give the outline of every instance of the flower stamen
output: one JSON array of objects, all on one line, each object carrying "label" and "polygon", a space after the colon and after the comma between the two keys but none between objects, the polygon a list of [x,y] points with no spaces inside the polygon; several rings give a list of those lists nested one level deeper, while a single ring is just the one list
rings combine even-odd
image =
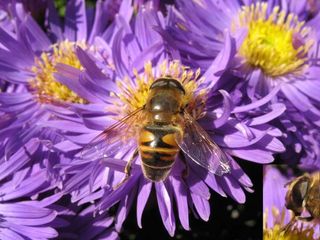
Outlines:
[{"label": "flower stamen", "polygon": [[263,217],[263,239],[266,240],[313,240],[314,230],[314,226],[311,225],[313,224],[304,225],[306,224],[301,224],[300,226],[294,225],[290,228],[285,231],[284,232],[285,222],[285,214],[287,210],[284,207],[280,212],[277,208],[273,207],[272,209],[273,221],[273,227],[271,228],[267,226],[268,213],[268,209],[264,212]]},{"label": "flower stamen", "polygon": [[56,69],[57,64],[62,63],[78,69],[82,69],[81,64],[75,52],[76,45],[86,49],[86,44],[83,42],[70,42],[66,40],[59,43],[52,45],[52,51],[48,52],[43,52],[40,57],[35,59],[35,63],[31,70],[36,76],[32,79],[31,79],[29,83],[31,88],[34,92],[38,101],[42,103],[50,102],[54,100],[85,104],[86,100],[80,97],[66,86],[56,80],[54,76]]},{"label": "flower stamen", "polygon": [[307,65],[308,53],[313,44],[313,40],[309,38],[310,29],[304,26],[304,22],[300,22],[295,14],[288,14],[283,10],[282,12],[278,6],[274,7],[270,14],[267,14],[268,4],[260,2],[249,6],[243,6],[239,14],[237,19],[233,22],[232,27],[233,31],[237,28],[247,28],[248,32],[239,50],[239,54],[250,66],[259,68],[267,75],[271,77],[275,77],[288,74],[301,74]]},{"label": "flower stamen", "polygon": [[[201,91],[197,92],[198,87],[203,80],[202,78],[199,78],[200,70],[198,70],[195,72],[182,65],[181,65],[179,61],[175,61],[169,62],[165,61],[160,64],[158,74],[153,68],[151,62],[146,62],[145,64],[143,73],[139,73],[135,68],[133,72],[135,79],[134,83],[127,78],[125,78],[121,81],[117,81],[117,84],[121,91],[121,93],[117,95],[125,107],[122,115],[125,115],[139,108],[143,107],[146,103],[148,99],[149,93],[149,89],[152,83],[158,78],[167,77],[169,76],[181,82],[186,92],[184,99],[184,103],[188,103],[188,111],[193,112],[198,105],[202,103],[202,106],[206,99],[206,91]],[[204,109],[197,109],[197,116]]]}]

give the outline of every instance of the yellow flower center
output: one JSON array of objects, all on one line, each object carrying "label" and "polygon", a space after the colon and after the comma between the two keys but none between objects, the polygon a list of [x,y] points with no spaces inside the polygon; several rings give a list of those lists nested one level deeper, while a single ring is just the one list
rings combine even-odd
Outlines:
[{"label": "yellow flower center", "polygon": [[274,224],[272,228],[269,228],[267,225],[268,211],[265,211],[263,215],[263,239],[266,240],[313,240],[314,231],[314,227],[310,224],[306,225],[307,224],[301,224],[300,226],[294,225],[289,228],[285,231],[284,232],[284,228],[287,226],[284,223],[286,209],[284,208],[280,212],[277,208],[273,207],[272,209],[272,213],[274,221]]},{"label": "yellow flower center", "polygon": [[285,233],[283,230],[283,226],[279,225],[280,224],[276,224],[272,227],[274,228],[264,229],[263,232],[263,239],[266,240],[313,240],[314,229],[312,228],[295,227],[287,230]]},{"label": "yellow flower center", "polygon": [[201,105],[204,106],[206,93],[204,90],[195,95],[195,92],[199,85],[204,80],[200,77],[199,79],[200,69],[195,72],[182,65],[178,61],[174,61],[170,62],[165,61],[160,64],[158,74],[155,73],[156,71],[152,66],[151,62],[147,62],[144,67],[144,72],[140,74],[135,68],[134,71],[135,79],[134,83],[127,78],[121,81],[118,81],[117,84],[121,90],[118,96],[122,103],[124,103],[125,107],[124,110],[122,107],[122,115],[127,114],[145,105],[147,101],[149,94],[149,89],[152,83],[158,78],[165,77],[169,76],[181,82],[186,92],[185,96],[183,100],[184,104],[188,103],[188,111],[192,112],[195,117],[199,117],[203,109],[203,108],[197,106]]},{"label": "yellow flower center", "polygon": [[75,46],[81,46],[82,48],[86,48],[86,44],[83,42],[70,42],[66,40],[52,46],[52,51],[48,52],[43,52],[40,57],[35,59],[35,63],[31,70],[35,74],[34,78],[30,80],[30,85],[36,96],[38,101],[42,103],[49,102],[53,100],[85,104],[86,100],[80,97],[66,86],[55,80],[54,74],[56,71],[56,67],[59,63],[68,65],[77,69],[81,69],[81,65],[75,53]]},{"label": "yellow flower center", "polygon": [[304,27],[304,22],[299,22],[297,16],[292,13],[288,14],[284,11],[280,11],[278,6],[275,7],[270,14],[267,13],[268,3],[257,3],[250,6],[244,6],[240,12],[237,19],[232,24],[232,28],[233,32],[237,28],[245,27],[248,31],[247,35],[242,44],[239,51],[239,55],[245,59],[245,60],[250,66],[260,68],[267,76],[275,77],[287,74],[297,74],[301,73],[307,65],[307,58],[308,52],[313,44],[313,40],[307,38],[311,29]]},{"label": "yellow flower center", "polygon": [[263,239],[266,240],[313,240],[313,237],[314,231],[312,228],[308,228],[304,229],[301,226],[300,228],[296,227],[290,229],[286,232],[282,231],[282,226],[275,224],[272,229],[264,229],[263,234]]}]

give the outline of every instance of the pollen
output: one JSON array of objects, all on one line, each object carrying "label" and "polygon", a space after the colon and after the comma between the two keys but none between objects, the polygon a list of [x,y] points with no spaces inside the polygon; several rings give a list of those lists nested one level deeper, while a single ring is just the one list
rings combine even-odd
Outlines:
[{"label": "pollen", "polygon": [[31,70],[36,76],[30,80],[30,86],[32,90],[33,90],[38,101],[42,103],[45,103],[53,101],[64,101],[74,103],[78,103],[82,104],[86,103],[86,100],[80,97],[66,86],[59,82],[55,79],[54,74],[56,71],[56,67],[59,63],[68,65],[75,68],[80,69],[82,68],[80,62],[77,57],[75,53],[75,46],[81,46],[82,48],[86,48],[86,44],[83,42],[70,42],[66,40],[52,46],[52,51],[44,52],[41,55],[41,56],[35,59],[35,63]]},{"label": "pollen", "polygon": [[244,58],[245,62],[250,66],[256,68],[260,68],[267,76],[274,77],[290,74],[300,75],[307,66],[308,52],[314,43],[310,35],[310,29],[304,26],[304,22],[300,22],[295,14],[289,13],[288,15],[285,11],[281,11],[278,6],[274,7],[270,14],[267,12],[268,4],[260,2],[249,6],[244,6],[240,11],[237,19],[232,24],[232,31],[238,28],[246,28],[248,32],[239,50],[239,55]]},{"label": "pollen", "polygon": [[272,210],[273,219],[274,219],[273,227],[269,228],[268,229],[267,223],[268,211],[265,211],[263,219],[264,224],[263,225],[263,239],[266,240],[314,240],[313,236],[315,232],[314,230],[314,226],[311,224],[305,225],[307,224],[294,225],[285,231],[284,230],[284,229],[286,225],[284,222],[286,209],[283,208],[281,212],[276,208],[274,207]]},{"label": "pollen", "polygon": [[133,70],[134,76],[134,81],[130,81],[128,77],[116,83],[121,90],[121,94],[118,95],[121,101],[121,102],[125,104],[125,115],[139,108],[143,107],[146,103],[148,99],[149,93],[149,89],[152,83],[158,78],[167,77],[171,77],[181,82],[186,92],[183,102],[184,101],[185,106],[188,102],[188,109],[196,115],[197,115],[201,108],[195,108],[200,104],[204,104],[205,100],[206,92],[202,91],[197,91],[199,85],[204,80],[201,78],[199,78],[200,70],[194,71],[183,65],[178,61],[163,61],[156,70],[153,66],[151,62],[146,62],[144,66],[144,70],[141,74],[135,69]]}]

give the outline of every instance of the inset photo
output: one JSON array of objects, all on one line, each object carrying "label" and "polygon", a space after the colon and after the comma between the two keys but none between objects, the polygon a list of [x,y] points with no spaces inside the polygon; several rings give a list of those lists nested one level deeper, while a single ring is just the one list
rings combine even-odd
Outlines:
[{"label": "inset photo", "polygon": [[320,238],[320,170],[304,170],[297,167],[290,167],[287,165],[265,165],[263,173],[263,232],[264,240],[315,240]]}]

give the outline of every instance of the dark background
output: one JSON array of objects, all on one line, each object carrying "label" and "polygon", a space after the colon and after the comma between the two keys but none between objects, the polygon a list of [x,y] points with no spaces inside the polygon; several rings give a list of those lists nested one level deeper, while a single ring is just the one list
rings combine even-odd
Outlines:
[{"label": "dark background", "polygon": [[143,230],[138,227],[136,221],[136,211],[135,206],[135,202],[124,224],[123,229],[120,235],[121,240],[142,240],[146,239],[161,240],[169,239],[173,240],[177,239],[222,240],[262,240],[262,166],[256,164],[243,161],[238,161],[248,175],[251,179],[254,185],[254,193],[246,193],[247,200],[245,204],[239,204],[230,198],[224,198],[212,191],[210,202],[211,208],[211,215],[209,221],[205,222],[200,219],[195,219],[192,213],[189,215],[191,231],[185,231],[180,224],[177,213],[175,213],[177,229],[174,237],[170,237],[163,224],[161,218],[158,208],[154,192],[152,192],[149,200],[143,214],[142,221]]}]

